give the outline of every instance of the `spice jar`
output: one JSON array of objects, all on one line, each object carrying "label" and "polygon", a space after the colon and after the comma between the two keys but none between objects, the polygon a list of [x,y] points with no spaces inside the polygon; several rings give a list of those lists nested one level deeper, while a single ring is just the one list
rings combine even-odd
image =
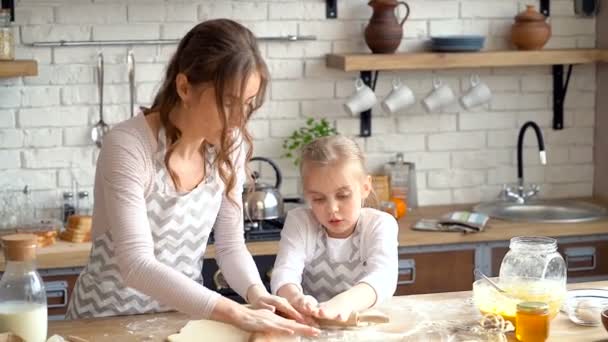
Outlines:
[{"label": "spice jar", "polygon": [[526,342],[542,342],[546,341],[549,335],[549,327],[550,323],[549,312],[549,307],[547,303],[539,302],[522,302],[517,305],[516,322],[516,336],[519,341]]},{"label": "spice jar", "polygon": [[11,19],[10,10],[6,9],[0,9],[0,60],[15,60],[15,47],[13,29],[11,26]]}]

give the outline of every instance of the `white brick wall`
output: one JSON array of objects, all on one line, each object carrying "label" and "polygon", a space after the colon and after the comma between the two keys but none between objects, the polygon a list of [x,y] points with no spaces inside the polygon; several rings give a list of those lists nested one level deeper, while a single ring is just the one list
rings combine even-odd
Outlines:
[{"label": "white brick wall", "polygon": [[[391,79],[398,75],[413,91],[418,101],[424,98],[431,88],[433,77],[439,77],[451,86],[458,97],[470,87],[470,76],[477,73],[494,94],[491,104],[468,111],[456,104],[439,113],[426,113],[420,103],[393,115],[386,115],[378,105],[373,108],[372,138],[356,140],[366,152],[370,169],[375,172],[397,152],[403,152],[407,160],[416,162],[420,203],[424,205],[446,203],[475,202],[493,198],[503,183],[516,181],[516,146],[518,130],[526,121],[535,120],[543,129],[548,152],[548,166],[539,165],[535,138],[531,132],[526,136],[524,154],[526,180],[541,183],[543,197],[591,196],[593,183],[593,134],[595,122],[595,65],[577,65],[574,69],[566,101],[565,130],[552,131],[552,80],[550,67],[492,68],[443,71],[428,70],[380,73],[376,94],[380,102],[391,90]],[[258,35],[269,36],[288,34],[316,35],[318,40],[293,43],[264,42],[259,45],[273,76],[267,102],[248,125],[255,139],[255,154],[274,158],[284,170],[283,192],[290,196],[299,191],[298,172],[288,159],[281,158],[283,139],[303,124],[308,117],[326,118],[342,133],[355,136],[359,133],[359,119],[346,114],[341,105],[352,92],[357,73],[347,73],[325,67],[325,54],[369,51],[362,37],[372,11],[365,1],[339,0],[339,19],[325,20],[325,3],[319,0],[214,0],[170,2],[155,0],[121,2],[114,0],[83,0],[76,3],[58,0],[49,2],[21,1],[17,9],[17,30],[20,42],[64,40],[178,38],[200,20],[225,17],[240,21]],[[34,190],[40,214],[52,212],[62,191],[71,188],[72,173],[83,188],[92,188],[97,152],[90,139],[91,126],[99,119],[95,67],[97,53],[102,50],[106,62],[104,116],[112,125],[129,118],[128,93],[125,59],[129,47],[135,51],[137,101],[147,106],[151,101],[176,46],[34,48],[18,44],[17,57],[38,59],[39,76],[0,80],[0,189],[20,189],[27,184]],[[487,49],[509,49],[508,36],[513,17],[528,2],[516,0],[410,0],[411,14],[404,27],[404,39],[398,51],[424,50],[428,36],[443,34],[485,34]],[[547,47],[595,47],[595,20],[575,18],[570,0],[552,1],[553,36]],[[405,10],[399,6],[399,17]]]}]

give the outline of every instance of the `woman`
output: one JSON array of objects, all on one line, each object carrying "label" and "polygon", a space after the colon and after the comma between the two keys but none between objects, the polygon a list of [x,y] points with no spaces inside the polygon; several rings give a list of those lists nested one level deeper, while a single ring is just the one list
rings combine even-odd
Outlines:
[{"label": "woman", "polygon": [[[97,163],[92,237],[93,245],[89,262],[77,281],[68,312],[68,318],[79,318],[160,312],[175,309],[197,318],[207,318],[232,324],[245,330],[284,333],[317,334],[317,329],[274,315],[275,309],[300,322],[306,320],[286,300],[270,295],[263,286],[255,264],[244,243],[242,209],[242,189],[246,178],[245,165],[251,154],[251,138],[245,126],[252,113],[262,105],[269,76],[252,33],[236,22],[221,19],[204,22],[194,27],[181,41],[167,69],[164,81],[150,109],[146,109],[143,114],[117,125],[105,138]],[[202,260],[211,229],[214,229],[217,261],[228,283],[254,307],[267,310],[252,310],[225,298],[201,285]]]}]

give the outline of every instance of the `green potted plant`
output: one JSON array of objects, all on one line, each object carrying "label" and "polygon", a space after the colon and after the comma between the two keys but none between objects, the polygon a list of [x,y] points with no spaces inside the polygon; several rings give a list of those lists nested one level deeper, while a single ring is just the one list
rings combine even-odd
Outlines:
[{"label": "green potted plant", "polygon": [[294,165],[299,165],[300,157],[300,150],[303,146],[317,138],[327,136],[339,134],[338,133],[335,128],[331,126],[329,122],[325,119],[318,120],[313,118],[308,118],[305,126],[294,131],[291,136],[290,136],[284,140],[283,145],[284,152],[283,157],[293,159]]}]

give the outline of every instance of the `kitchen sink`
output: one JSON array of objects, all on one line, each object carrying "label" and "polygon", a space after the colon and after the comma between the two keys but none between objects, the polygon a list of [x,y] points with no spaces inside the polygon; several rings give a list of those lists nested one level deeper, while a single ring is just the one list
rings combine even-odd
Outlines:
[{"label": "kitchen sink", "polygon": [[572,223],[585,222],[608,218],[608,211],[604,208],[597,205],[586,202],[575,200],[531,200],[523,204],[512,202],[499,201],[479,204],[475,206],[474,211],[486,214],[493,218],[512,221],[531,222],[560,223]]}]

